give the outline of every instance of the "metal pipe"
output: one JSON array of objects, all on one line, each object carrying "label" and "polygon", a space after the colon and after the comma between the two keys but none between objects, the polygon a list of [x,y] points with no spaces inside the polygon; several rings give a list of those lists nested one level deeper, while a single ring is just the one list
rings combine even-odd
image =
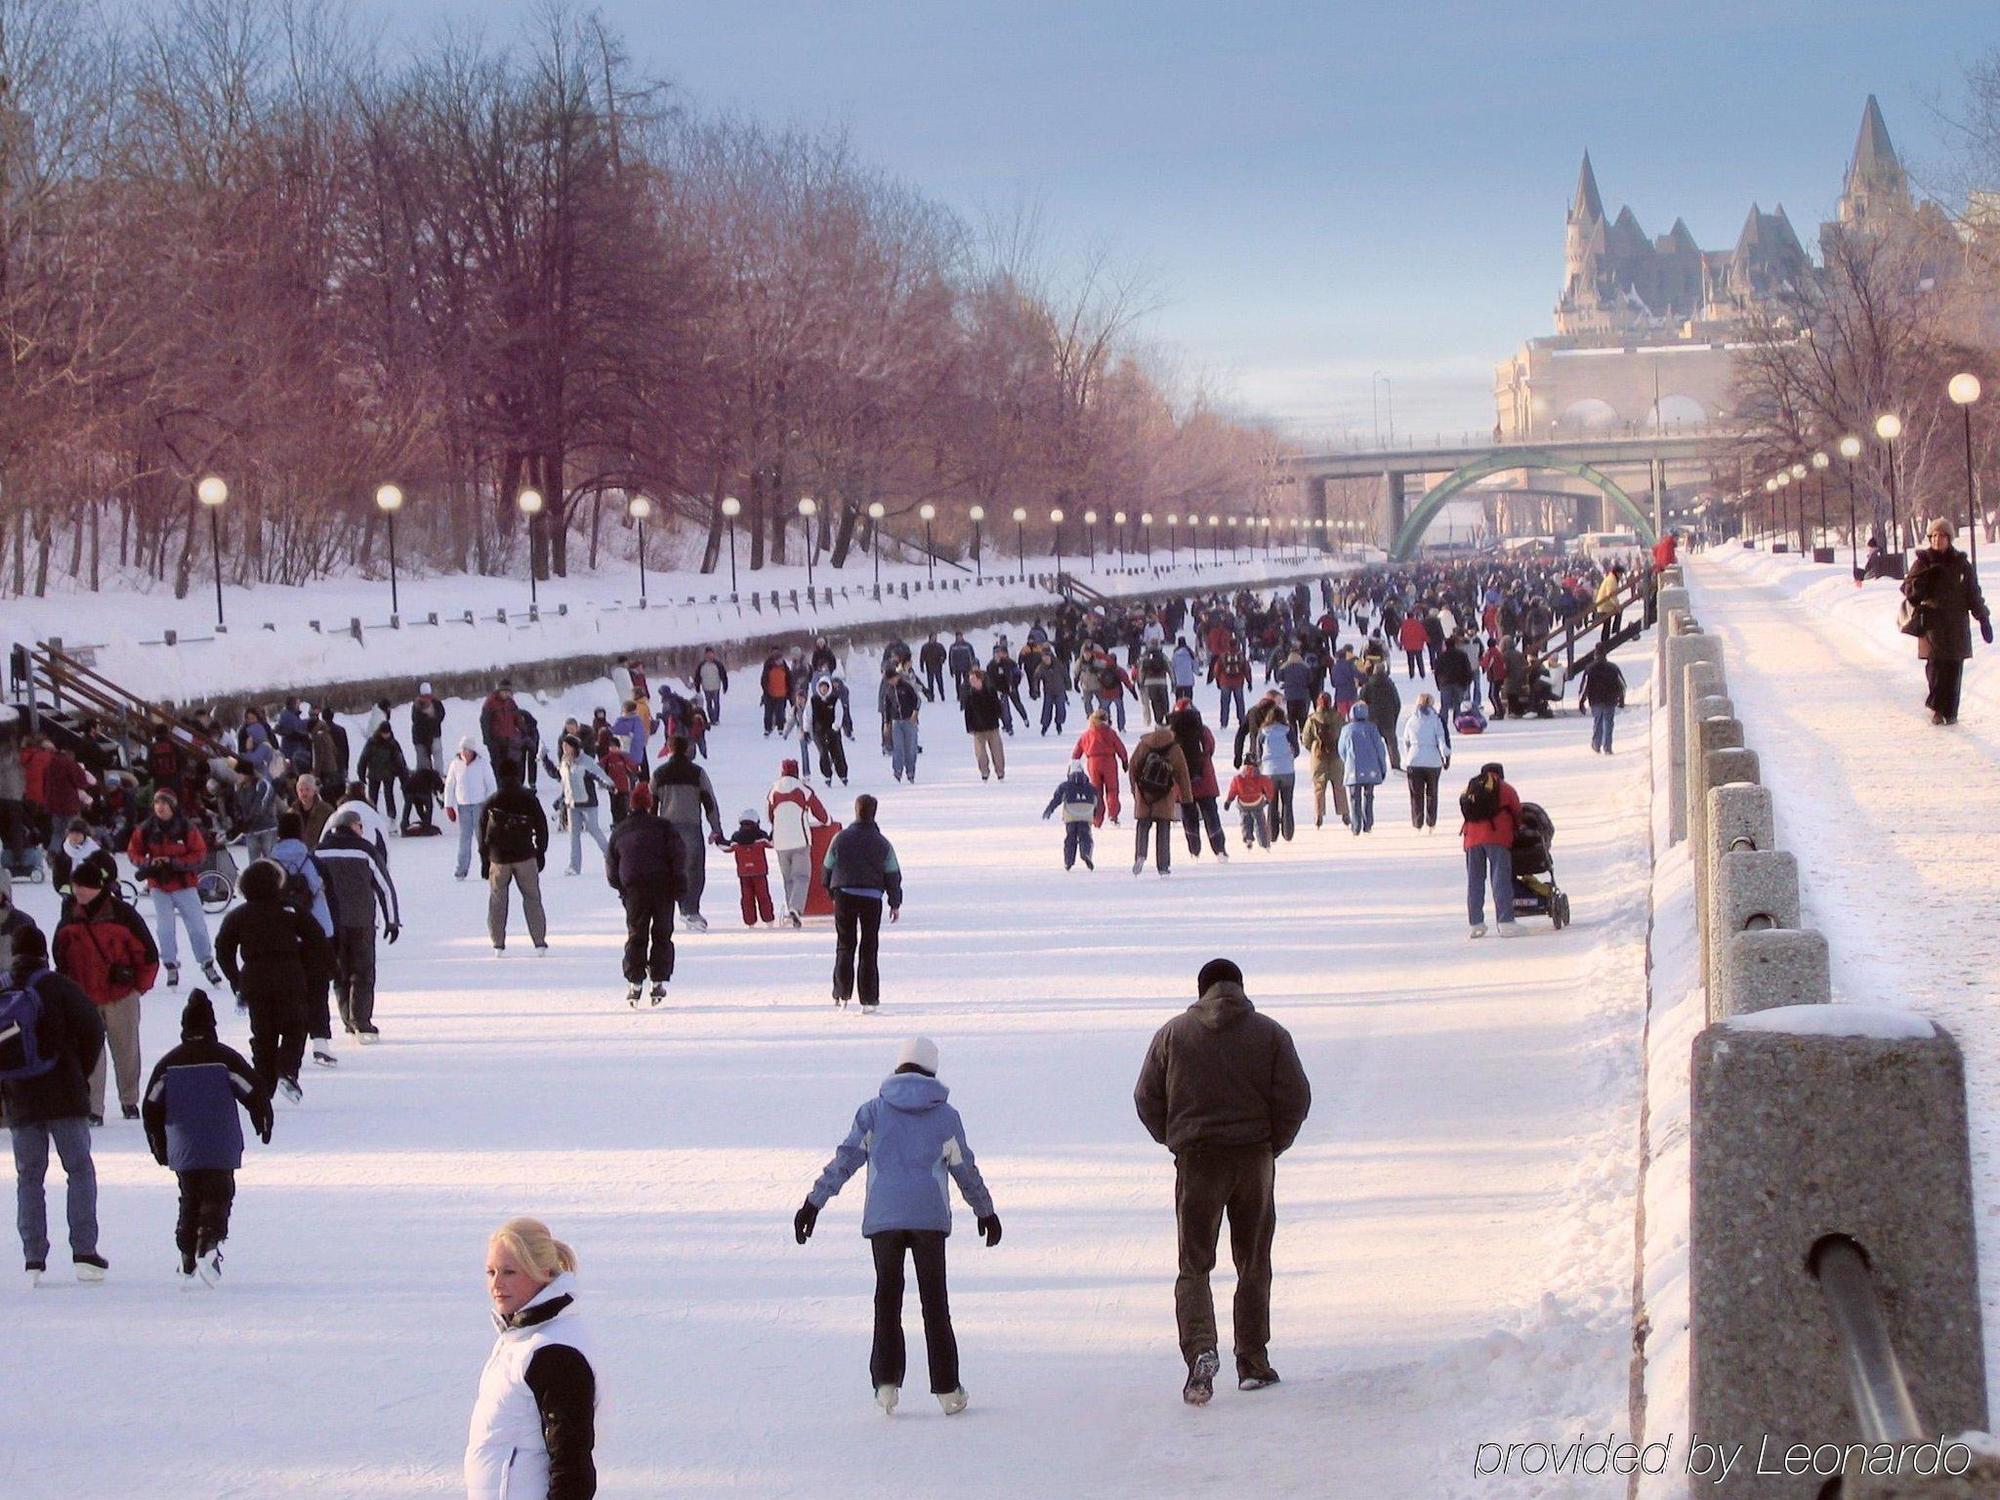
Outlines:
[{"label": "metal pipe", "polygon": [[1862,1439],[1869,1444],[1923,1442],[1929,1435],[1918,1416],[1884,1316],[1873,1274],[1863,1247],[1849,1237],[1835,1233],[1814,1244],[1807,1265],[1819,1281],[1839,1346]]}]

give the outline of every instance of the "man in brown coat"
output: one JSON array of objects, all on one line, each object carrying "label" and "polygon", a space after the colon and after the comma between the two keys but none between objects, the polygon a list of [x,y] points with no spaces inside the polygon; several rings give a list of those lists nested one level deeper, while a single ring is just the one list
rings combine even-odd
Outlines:
[{"label": "man in brown coat", "polygon": [[1293,1144],[1309,1112],[1312,1094],[1293,1040],[1284,1026],[1257,1012],[1244,991],[1241,970],[1220,957],[1204,966],[1198,976],[1198,1001],[1155,1033],[1135,1089],[1135,1107],[1150,1135],[1170,1149],[1175,1159],[1179,1268],[1174,1294],[1179,1341],[1189,1371],[1182,1398],[1194,1406],[1208,1403],[1219,1364],[1218,1333],[1210,1281],[1223,1217],[1227,1215],[1237,1280],[1233,1309],[1233,1341],[1240,1389],[1251,1392],[1279,1382],[1268,1360],[1275,1159]]},{"label": "man in brown coat", "polygon": [[1181,801],[1193,798],[1188,763],[1171,727],[1160,723],[1143,735],[1131,748],[1127,769],[1132,795],[1135,829],[1135,877],[1145,869],[1149,831],[1153,837],[1160,876],[1171,874],[1171,830],[1178,820]]}]

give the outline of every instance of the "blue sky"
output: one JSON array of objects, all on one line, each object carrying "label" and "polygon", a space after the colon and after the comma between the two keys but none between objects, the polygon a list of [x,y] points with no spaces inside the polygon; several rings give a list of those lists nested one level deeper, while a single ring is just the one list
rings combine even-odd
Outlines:
[{"label": "blue sky", "polygon": [[[1372,430],[1371,374],[1390,376],[1398,431],[1490,427],[1490,369],[1525,337],[1548,332],[1560,279],[1562,222],[1583,148],[1590,148],[1609,212],[1628,202],[1650,234],[1683,216],[1705,249],[1732,244],[1751,203],[1783,204],[1808,240],[1836,197],[1867,93],[1877,94],[1894,140],[1919,178],[1946,165],[1950,112],[1967,62],[2000,45],[2000,7],[1989,0],[1716,0],[1493,3],[1132,0],[737,0],[727,3],[600,0],[640,64],[677,82],[691,99],[771,121],[845,128],[861,155],[973,216],[1036,201],[1062,253],[1102,250],[1143,274],[1160,302],[1144,333],[1238,399],[1303,431]],[[399,35],[449,14],[504,38],[527,21],[530,0],[436,0],[423,7],[355,0]]]}]

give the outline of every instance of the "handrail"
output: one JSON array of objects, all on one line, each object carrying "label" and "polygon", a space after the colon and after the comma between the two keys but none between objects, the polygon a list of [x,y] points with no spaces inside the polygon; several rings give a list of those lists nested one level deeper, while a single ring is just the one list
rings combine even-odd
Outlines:
[{"label": "handrail", "polygon": [[[1548,661],[1554,646],[1561,645],[1564,657],[1565,680],[1577,674],[1576,643],[1581,636],[1603,627],[1594,600],[1591,605],[1571,616],[1568,621],[1554,626],[1538,640],[1526,645],[1526,653],[1532,664]],[[1649,588],[1649,575],[1636,572],[1613,595],[1617,613],[1644,602]]]},{"label": "handrail", "polygon": [[1920,1442],[1929,1437],[1918,1415],[1884,1315],[1870,1263],[1862,1246],[1846,1235],[1826,1235],[1812,1248],[1807,1264],[1819,1282],[1839,1347],[1862,1440],[1868,1444]]},{"label": "handrail", "polygon": [[189,746],[210,753],[229,753],[227,746],[181,721],[155,704],[134,694],[63,649],[43,642],[30,649],[30,663],[60,708],[65,690],[88,709],[121,720],[138,720],[151,728],[163,725],[186,741]]}]

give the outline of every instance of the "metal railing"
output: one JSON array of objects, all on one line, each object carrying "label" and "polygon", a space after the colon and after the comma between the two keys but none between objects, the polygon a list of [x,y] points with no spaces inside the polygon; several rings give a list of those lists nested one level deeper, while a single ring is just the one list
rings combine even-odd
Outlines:
[{"label": "metal railing", "polygon": [[1862,1439],[1869,1444],[1921,1442],[1930,1437],[1917,1413],[1888,1326],[1868,1257],[1863,1247],[1846,1235],[1827,1235],[1813,1246],[1807,1264],[1819,1283],[1835,1333]]}]

